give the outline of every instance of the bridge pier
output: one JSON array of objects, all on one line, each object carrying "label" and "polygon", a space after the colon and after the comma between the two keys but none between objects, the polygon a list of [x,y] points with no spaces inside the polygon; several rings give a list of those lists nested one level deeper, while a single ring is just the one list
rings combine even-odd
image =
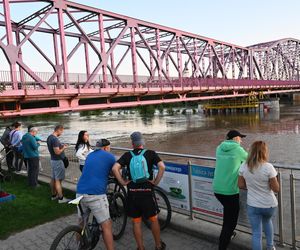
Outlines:
[{"label": "bridge pier", "polygon": [[294,104],[295,103],[300,103],[300,94],[296,93],[298,94],[293,94],[292,96]]},{"label": "bridge pier", "polygon": [[260,112],[264,112],[265,110],[280,111],[279,98],[273,98],[269,100],[266,100],[260,101],[259,110]]}]

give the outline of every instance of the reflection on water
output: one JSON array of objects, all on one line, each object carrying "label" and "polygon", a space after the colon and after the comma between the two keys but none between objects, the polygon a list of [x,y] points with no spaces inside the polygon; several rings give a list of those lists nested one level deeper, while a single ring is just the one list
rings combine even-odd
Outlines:
[{"label": "reflection on water", "polygon": [[[40,128],[40,135],[44,140],[52,131],[54,126],[59,123],[65,124],[65,132],[61,141],[71,142],[75,142],[79,130],[89,130],[91,141],[94,142],[99,138],[108,137],[114,146],[122,146],[131,147],[128,139],[131,132],[138,130],[145,134],[148,147],[161,151],[165,151],[210,156],[214,156],[216,147],[225,137],[228,130],[233,129],[237,129],[248,135],[243,142],[244,147],[248,148],[254,140],[264,140],[269,144],[270,150],[270,156],[272,161],[291,163],[300,163],[300,157],[297,151],[300,146],[299,128],[300,120],[299,116],[300,112],[300,105],[296,106],[281,106],[281,112],[273,112],[264,114],[254,113],[247,114],[243,113],[239,113],[228,115],[222,115],[206,116],[202,114],[188,115],[177,114],[173,116],[155,114],[152,118],[141,117],[137,114],[114,111],[104,112],[104,115],[82,116],[78,113],[62,114],[62,115],[21,118],[19,119],[26,126],[32,123]],[[0,128],[12,122],[12,120],[0,120]]]}]

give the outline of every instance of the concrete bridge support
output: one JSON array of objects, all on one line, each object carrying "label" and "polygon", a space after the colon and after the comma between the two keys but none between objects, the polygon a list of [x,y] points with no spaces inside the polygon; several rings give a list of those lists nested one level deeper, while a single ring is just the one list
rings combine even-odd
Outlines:
[{"label": "concrete bridge support", "polygon": [[298,103],[300,103],[300,94],[298,93],[292,95],[293,101],[293,102]]},{"label": "concrete bridge support", "polygon": [[265,110],[280,111],[280,107],[279,98],[275,98],[273,99],[260,101],[260,103],[259,108],[260,112],[264,112]]}]

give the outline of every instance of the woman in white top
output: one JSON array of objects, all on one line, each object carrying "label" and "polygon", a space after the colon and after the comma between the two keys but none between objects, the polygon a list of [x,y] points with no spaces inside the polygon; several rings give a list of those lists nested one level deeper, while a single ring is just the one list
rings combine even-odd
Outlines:
[{"label": "woman in white top", "polygon": [[79,160],[80,167],[80,171],[82,172],[85,162],[87,155],[93,151],[90,145],[89,140],[89,135],[87,131],[83,130],[84,131],[80,131],[78,135],[78,139],[75,148],[76,156]]},{"label": "woman in white top", "polygon": [[261,141],[257,141],[252,144],[248,158],[246,163],[242,164],[240,168],[238,182],[239,188],[248,190],[247,195],[247,210],[248,216],[252,229],[252,250],[262,250],[262,226],[266,236],[268,250],[275,249],[273,240],[274,236],[273,230],[272,217],[278,204],[274,192],[279,192],[279,185],[277,179],[277,173],[272,164],[268,163],[268,148],[265,142]]}]

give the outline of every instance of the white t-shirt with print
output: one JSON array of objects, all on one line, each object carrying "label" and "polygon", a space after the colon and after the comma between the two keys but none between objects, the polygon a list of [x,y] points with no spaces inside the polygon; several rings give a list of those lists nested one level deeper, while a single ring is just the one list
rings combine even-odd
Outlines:
[{"label": "white t-shirt with print", "polygon": [[276,207],[278,204],[278,202],[273,191],[271,190],[269,182],[270,178],[273,178],[277,176],[277,173],[275,169],[272,164],[268,163],[264,163],[257,168],[253,170],[253,173],[250,172],[246,163],[241,165],[239,172],[239,175],[244,177],[248,189],[247,196],[247,204],[252,207],[265,208]]}]

